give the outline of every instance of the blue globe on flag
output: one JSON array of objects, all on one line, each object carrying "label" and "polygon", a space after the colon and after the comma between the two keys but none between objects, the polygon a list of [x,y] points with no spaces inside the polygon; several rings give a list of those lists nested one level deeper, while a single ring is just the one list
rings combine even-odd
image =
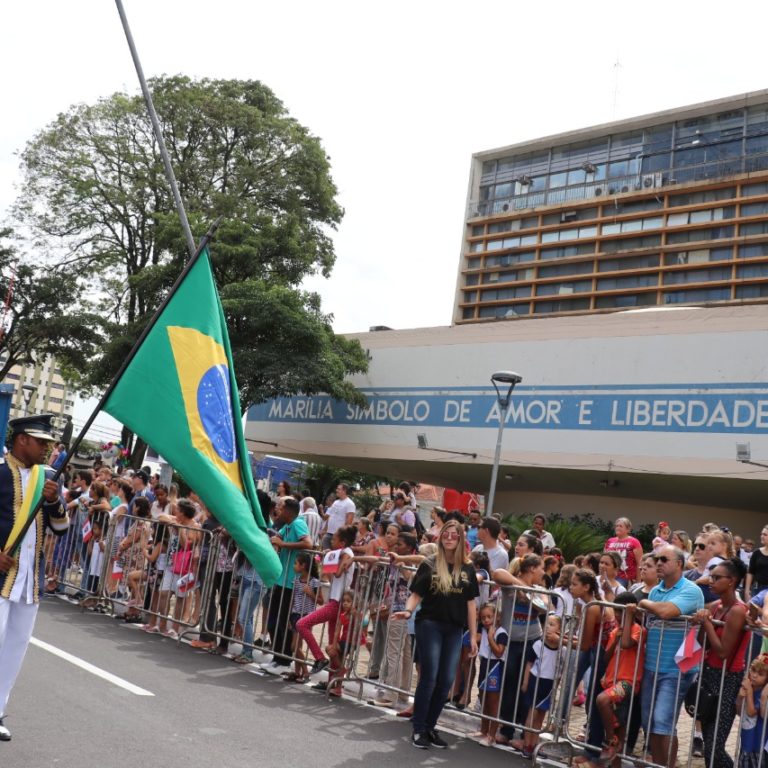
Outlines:
[{"label": "blue globe on flag", "polygon": [[220,364],[208,369],[200,379],[197,392],[197,406],[200,420],[211,445],[221,459],[226,462],[234,462],[237,455],[232,412],[229,370],[226,365]]}]

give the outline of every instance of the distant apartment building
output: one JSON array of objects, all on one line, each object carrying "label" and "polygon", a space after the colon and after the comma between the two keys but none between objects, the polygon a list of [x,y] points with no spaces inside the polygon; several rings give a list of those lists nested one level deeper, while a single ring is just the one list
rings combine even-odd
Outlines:
[{"label": "distant apartment building", "polygon": [[48,356],[37,363],[23,366],[14,366],[4,379],[2,383],[15,385],[10,414],[11,419],[33,413],[51,413],[55,415],[54,424],[59,433],[63,430],[68,416],[72,416],[74,407],[75,393],[66,383],[54,358]]},{"label": "distant apartment building", "polygon": [[529,317],[606,312],[656,306],[743,304],[768,301],[768,89],[537,139],[473,155],[453,321],[460,324]]}]

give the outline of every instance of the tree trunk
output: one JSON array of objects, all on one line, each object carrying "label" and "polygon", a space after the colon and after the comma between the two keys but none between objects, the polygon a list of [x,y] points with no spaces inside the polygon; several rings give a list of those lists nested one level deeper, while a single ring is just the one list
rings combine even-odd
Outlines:
[{"label": "tree trunk", "polygon": [[141,468],[147,447],[147,443],[143,441],[140,437],[136,436],[135,443],[130,456],[130,465],[132,469],[137,470]]}]

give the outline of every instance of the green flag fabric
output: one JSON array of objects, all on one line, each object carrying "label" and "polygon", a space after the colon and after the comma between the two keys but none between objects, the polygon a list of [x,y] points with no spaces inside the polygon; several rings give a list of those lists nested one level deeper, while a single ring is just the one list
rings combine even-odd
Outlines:
[{"label": "green flag fabric", "polygon": [[207,248],[200,255],[180,284],[114,388],[103,408],[146,441],[176,468],[232,537],[268,587],[274,583],[281,573],[281,564],[266,534],[246,450],[239,399],[226,323],[214,281]]}]

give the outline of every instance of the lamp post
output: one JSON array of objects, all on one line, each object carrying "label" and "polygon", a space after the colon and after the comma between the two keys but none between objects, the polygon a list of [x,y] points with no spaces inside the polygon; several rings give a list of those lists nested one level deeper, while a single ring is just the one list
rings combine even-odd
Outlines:
[{"label": "lamp post", "polygon": [[522,381],[522,377],[517,373],[510,371],[498,371],[491,376],[491,381],[496,391],[499,408],[499,427],[492,470],[488,500],[485,511],[485,517],[492,515],[499,466],[503,432],[511,401],[511,395],[515,386]]},{"label": "lamp post", "polygon": [[37,387],[31,384],[25,384],[21,386],[22,391],[22,395],[25,403],[24,416],[28,415],[30,403],[32,398],[37,391]]}]

